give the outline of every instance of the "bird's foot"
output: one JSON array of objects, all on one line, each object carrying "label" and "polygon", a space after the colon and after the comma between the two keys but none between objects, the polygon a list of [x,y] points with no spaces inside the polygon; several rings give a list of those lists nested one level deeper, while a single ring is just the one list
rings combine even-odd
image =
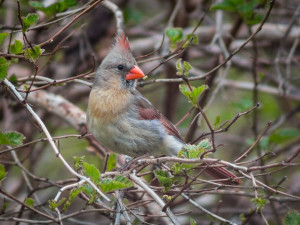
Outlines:
[{"label": "bird's foot", "polygon": [[142,158],[149,156],[149,154],[144,154],[144,155],[134,158],[131,159],[131,157],[126,157],[125,162],[127,163],[123,165],[120,169],[121,172],[123,172],[127,169],[129,169],[132,165],[136,164],[136,162]]}]

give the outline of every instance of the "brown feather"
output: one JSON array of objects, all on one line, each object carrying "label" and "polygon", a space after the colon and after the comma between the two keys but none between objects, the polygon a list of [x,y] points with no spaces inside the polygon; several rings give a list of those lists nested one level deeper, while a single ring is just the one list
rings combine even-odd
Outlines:
[{"label": "brown feather", "polygon": [[156,119],[160,121],[161,123],[165,128],[168,134],[172,135],[179,139],[179,140],[183,141],[182,137],[181,137],[179,132],[175,126],[166,118],[156,109],[146,100],[143,98],[138,98],[136,102],[135,102],[137,107],[139,111],[139,115],[140,119],[145,120],[152,120]]},{"label": "brown feather", "polygon": [[[138,97],[135,103],[139,111],[139,115],[140,119],[145,120],[149,120],[158,119],[166,129],[167,133],[176,137],[183,142],[183,140],[179,132],[175,126],[166,118],[150,103],[142,97]],[[226,179],[230,178],[232,180],[224,181],[221,183],[232,185],[232,184],[236,184],[236,185],[241,183],[241,179],[235,179],[236,177],[235,175],[226,169],[222,167],[210,167],[205,170],[205,172],[216,179]]]},{"label": "brown feather", "polygon": [[123,113],[127,110],[129,104],[132,96],[128,90],[105,89],[103,89],[93,88],[91,92],[90,92],[88,112],[94,118],[99,119],[105,121],[111,121],[115,119],[119,115]]}]

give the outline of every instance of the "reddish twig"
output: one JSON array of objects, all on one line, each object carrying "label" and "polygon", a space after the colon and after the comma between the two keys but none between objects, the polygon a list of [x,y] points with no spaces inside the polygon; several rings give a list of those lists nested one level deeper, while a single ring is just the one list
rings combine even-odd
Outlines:
[{"label": "reddish twig", "polygon": [[272,123],[270,120],[266,125],[262,132],[250,147],[251,148],[249,148],[239,157],[235,160],[234,159],[234,163],[236,163],[247,156],[254,148],[261,139],[271,125]]},{"label": "reddish twig", "polygon": [[[62,28],[53,35],[47,40],[40,44],[40,46],[43,46],[53,42],[55,38],[59,36],[62,33],[69,27],[77,20],[83,15],[92,9],[98,4],[104,0],[97,0],[88,7],[82,11],[82,12],[77,15],[69,22]],[[92,0],[91,2],[93,2]]]},{"label": "reddish twig", "polygon": [[0,188],[0,193],[1,193],[8,198],[16,202],[26,208],[27,208],[32,211],[38,214],[55,222],[56,223],[59,221],[56,218],[52,217],[47,214],[45,214],[45,213],[38,210],[28,205],[27,205],[19,200],[13,196],[7,193]]},{"label": "reddish twig", "polygon": [[[197,80],[204,79],[209,76],[216,71],[225,65],[228,61],[232,59],[234,55],[235,55],[247,45],[258,33],[260,31],[267,20],[268,19],[274,5],[275,1],[276,0],[271,0],[269,6],[269,8],[265,16],[262,21],[258,27],[255,32],[252,33],[252,35],[250,35],[244,43],[235,50],[221,63],[208,72],[200,76],[191,77],[187,78],[189,81],[193,81]],[[148,81],[139,82],[139,83],[140,86],[144,86],[150,84],[161,82],[170,82],[181,83],[185,81],[181,78],[176,78],[174,79],[155,79]],[[149,72],[149,73],[156,69],[158,68],[154,68],[154,69]]]},{"label": "reddish twig", "polygon": [[[256,105],[245,111],[237,114],[230,122],[226,127],[219,129],[214,131],[215,134],[225,132],[227,132],[232,125],[242,116],[249,114],[249,113],[260,106],[260,103],[257,103]],[[198,141],[203,137],[211,134],[210,133],[209,131],[208,133],[204,133],[197,138],[193,141],[190,143],[192,144],[196,143]]]},{"label": "reddish twig", "polygon": [[[87,76],[88,75],[89,75],[95,71],[95,61],[94,56],[92,56],[93,62],[93,67],[89,70],[91,71],[85,72],[87,73],[82,74],[72,77],[64,79],[57,81],[54,80],[54,81],[50,83],[34,89],[32,90],[30,90],[30,92],[34,92],[48,87],[50,86],[59,84],[76,79]],[[20,92],[24,92],[25,91],[19,90]],[[27,94],[27,91],[26,92]]]}]

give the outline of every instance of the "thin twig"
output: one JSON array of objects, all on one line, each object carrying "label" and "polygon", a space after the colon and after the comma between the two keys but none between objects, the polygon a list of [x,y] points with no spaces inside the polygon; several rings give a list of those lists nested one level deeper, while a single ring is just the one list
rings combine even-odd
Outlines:
[{"label": "thin twig", "polygon": [[69,22],[62,28],[53,35],[47,40],[41,43],[40,45],[41,47],[48,44],[53,42],[55,38],[59,36],[62,33],[69,27],[77,20],[83,15],[92,9],[98,4],[104,0],[98,0],[93,3],[92,3],[93,1],[94,0],[90,1],[91,5],[90,5],[77,15]]},{"label": "thin twig", "polygon": [[[235,50],[221,63],[208,72],[202,75],[193,77],[190,77],[186,78],[190,81],[193,81],[203,79],[209,76],[216,71],[222,67],[235,55],[247,45],[259,32],[260,31],[267,20],[268,19],[273,7],[275,0],[271,0],[269,6],[269,8],[265,16],[260,24],[255,31],[246,40],[243,44],[242,44]],[[169,79],[154,79],[149,81],[145,81],[139,82],[139,86],[144,86],[150,84],[162,82],[169,82],[180,83],[184,82],[184,78],[175,78],[171,80]],[[159,65],[152,70],[147,73],[147,74],[151,72],[161,65],[160,63]],[[181,55],[182,52],[177,53]]]},{"label": "thin twig", "polygon": [[[218,133],[227,132],[229,129],[240,117],[248,114],[252,111],[260,106],[260,103],[258,103],[249,109],[243,112],[238,113],[229,123],[229,124],[224,127],[214,131],[214,133]],[[201,138],[205,136],[210,135],[210,132],[206,133],[204,133],[197,138],[191,142],[193,144],[200,140]]]},{"label": "thin twig", "polygon": [[261,139],[271,125],[272,123],[270,120],[266,125],[262,132],[261,133],[251,146],[239,157],[235,160],[234,159],[234,163],[236,163],[242,159],[244,159],[254,148]]},{"label": "thin twig", "polygon": [[225,219],[225,218],[219,216],[209,211],[200,205],[185,194],[184,193],[180,194],[193,205],[202,211],[216,219],[227,224],[236,225],[237,225],[237,224]]},{"label": "thin twig", "polygon": [[[149,194],[158,204],[161,208],[163,208],[165,204],[161,198],[147,185],[142,181],[142,179],[136,176],[135,171],[132,172],[134,173],[129,174],[130,179],[139,186],[143,189],[145,190],[145,192]],[[174,225],[180,225],[176,218],[172,212],[168,207],[166,210],[166,213]]]},{"label": "thin twig", "polygon": [[[28,89],[27,91],[26,89],[26,93],[33,92],[46,88],[50,86],[59,84],[74,80],[80,78],[84,77],[89,75],[95,71],[95,61],[94,57],[92,57],[93,61],[93,65],[91,69],[87,72],[86,73],[75,76],[68,78],[56,81],[55,79],[53,82],[52,82],[43,86],[36,88],[32,90]],[[32,80],[32,81],[31,85],[35,79],[35,75]],[[21,90],[20,92],[22,92]]]},{"label": "thin twig", "polygon": [[212,164],[217,163],[226,166],[228,166],[236,170],[240,170],[246,172],[248,171],[248,168],[243,166],[239,166],[235,164],[222,160],[215,159],[209,158],[204,158],[202,159],[198,158],[192,159],[188,159],[173,157],[159,157],[161,158],[147,159],[141,159],[137,162],[142,164],[144,163],[159,164],[167,162],[175,162],[187,164],[203,163]]},{"label": "thin twig", "polygon": [[58,222],[58,220],[53,217],[52,217],[47,214],[45,214],[45,213],[38,210],[28,205],[27,205],[19,200],[13,196],[4,191],[0,188],[0,193],[1,193],[7,197],[7,198],[11,199],[21,205],[42,216],[51,220],[51,221]]},{"label": "thin twig", "polygon": [[98,194],[104,198],[105,200],[110,201],[110,199],[100,191],[100,189],[88,178],[77,173],[66,161],[60,153],[54,141],[47,128],[40,118],[34,111],[31,107],[30,105],[25,102],[24,103],[24,99],[16,89],[14,85],[9,81],[5,78],[3,82],[10,89],[20,102],[22,102],[25,107],[30,113],[39,125],[45,134],[52,149],[56,155],[62,162],[69,171],[71,173],[77,177],[81,179],[86,181],[88,183],[96,190]]}]

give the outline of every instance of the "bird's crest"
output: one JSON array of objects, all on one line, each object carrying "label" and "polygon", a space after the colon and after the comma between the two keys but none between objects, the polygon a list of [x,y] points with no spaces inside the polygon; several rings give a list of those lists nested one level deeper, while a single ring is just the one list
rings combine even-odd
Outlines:
[{"label": "bird's crest", "polygon": [[130,49],[128,40],[124,33],[124,32],[121,33],[116,36],[116,41],[115,45],[121,49],[126,51]]}]

